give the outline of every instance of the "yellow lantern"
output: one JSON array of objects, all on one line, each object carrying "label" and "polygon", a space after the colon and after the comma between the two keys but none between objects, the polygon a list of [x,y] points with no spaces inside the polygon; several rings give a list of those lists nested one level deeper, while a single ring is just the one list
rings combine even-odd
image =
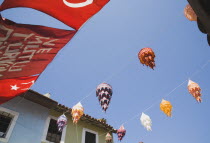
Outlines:
[{"label": "yellow lantern", "polygon": [[167,116],[171,117],[172,107],[171,103],[170,102],[163,99],[162,98],[162,102],[160,104],[160,110],[162,110]]},{"label": "yellow lantern", "polygon": [[197,21],[197,15],[196,14],[190,5],[189,4],[187,5],[186,6],[184,10],[184,14],[187,19],[191,21]]},{"label": "yellow lantern", "polygon": [[81,103],[80,102],[78,103],[74,106],[73,106],[71,114],[72,115],[73,123],[75,123],[76,124],[84,113],[84,109]]}]

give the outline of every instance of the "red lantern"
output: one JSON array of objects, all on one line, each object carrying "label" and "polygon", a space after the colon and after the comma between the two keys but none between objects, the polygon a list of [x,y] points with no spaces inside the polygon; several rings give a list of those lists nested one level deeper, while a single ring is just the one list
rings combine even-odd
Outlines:
[{"label": "red lantern", "polygon": [[188,85],[188,90],[193,97],[198,101],[196,102],[201,102],[202,101],[201,96],[201,89],[199,85],[191,80],[189,80]]},{"label": "red lantern", "polygon": [[126,133],[126,131],[123,125],[117,130],[118,140],[120,140],[120,142],[125,135]]}]

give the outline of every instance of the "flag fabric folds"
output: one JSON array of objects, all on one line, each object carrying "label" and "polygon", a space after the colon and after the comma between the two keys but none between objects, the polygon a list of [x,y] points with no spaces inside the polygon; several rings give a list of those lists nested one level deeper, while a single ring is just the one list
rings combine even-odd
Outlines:
[{"label": "flag fabric folds", "polygon": [[41,26],[34,25],[18,24],[7,19],[1,18],[0,21],[0,80],[5,79],[20,77],[29,76],[33,75],[40,74],[53,59],[61,48],[65,46],[74,35],[77,32],[73,30],[64,30],[52,28]]},{"label": "flag fabric folds", "polygon": [[27,77],[21,77],[10,79],[6,79],[0,80],[0,104],[2,104],[14,98],[15,97],[20,95],[27,91],[34,83],[38,77],[39,76],[31,76]]},{"label": "flag fabric folds", "polygon": [[210,33],[210,1],[208,0],[188,0],[189,3],[193,9],[196,14],[198,18],[197,19],[197,24],[200,31],[206,34],[207,34],[207,39],[209,46],[210,44],[210,35],[209,37]]},{"label": "flag fabric folds", "polygon": [[32,8],[43,12],[61,21],[71,27],[77,30],[91,17],[103,8],[109,1],[110,0],[4,0],[0,8],[0,12],[6,9],[18,7],[23,7]]},{"label": "flag fabric folds", "polygon": [[188,0],[189,3],[198,17],[200,21],[203,25],[203,26],[209,34],[210,32],[210,1],[208,0]]}]

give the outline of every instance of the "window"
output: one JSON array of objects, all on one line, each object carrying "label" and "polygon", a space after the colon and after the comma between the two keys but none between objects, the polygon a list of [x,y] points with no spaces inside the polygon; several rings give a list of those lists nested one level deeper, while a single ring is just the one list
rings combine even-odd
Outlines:
[{"label": "window", "polygon": [[94,131],[84,128],[83,128],[82,143],[98,143],[98,133]]},{"label": "window", "polygon": [[6,112],[2,111],[0,111],[0,126],[1,124],[0,129],[0,138],[5,138],[6,136],[6,134],[9,128],[11,122],[13,118],[13,115],[10,114]]},{"label": "window", "polygon": [[96,143],[96,134],[92,133],[86,131],[85,136],[85,143]]},{"label": "window", "polygon": [[62,132],[59,132],[57,127],[56,120],[52,119],[51,118],[50,122],[47,134],[46,140],[51,142],[58,143],[61,141]]},{"label": "window", "polygon": [[9,139],[13,129],[15,125],[17,119],[19,115],[20,114],[16,112],[2,107],[0,107],[0,126],[1,124],[0,129],[0,141],[4,142],[8,142]]},{"label": "window", "polygon": [[53,117],[54,116],[49,116],[46,121],[45,126],[43,137],[42,141],[48,143],[63,143],[65,142],[66,126],[61,133],[60,131],[59,133],[57,126],[57,118]]}]

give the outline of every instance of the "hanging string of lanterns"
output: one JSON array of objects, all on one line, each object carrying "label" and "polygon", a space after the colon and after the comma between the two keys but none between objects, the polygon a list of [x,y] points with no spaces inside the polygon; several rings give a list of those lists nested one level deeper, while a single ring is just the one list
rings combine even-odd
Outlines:
[{"label": "hanging string of lanterns", "polygon": [[[96,95],[103,110],[105,111],[108,109],[112,96],[113,91],[112,90],[112,86],[106,83],[102,83],[97,86],[96,91]],[[139,53],[139,58],[141,63],[146,65],[153,69],[155,66],[155,60],[154,62],[155,55],[152,49],[150,48],[143,48]],[[198,101],[196,102],[200,102],[202,101],[201,96],[201,89],[199,85],[190,79],[188,82],[188,90],[191,95]],[[71,114],[72,115],[72,119],[74,124],[77,124],[81,117],[84,113],[84,109],[81,103],[80,102],[73,106]],[[161,103],[160,104],[160,110],[167,115],[165,116],[171,117],[172,115],[172,110],[173,106],[172,105],[169,101],[162,99]],[[141,123],[147,131],[152,131],[152,121],[148,114],[142,113],[140,117],[140,121]],[[63,114],[58,118],[57,123],[59,131],[61,132],[66,125],[67,123],[67,119],[65,115]],[[118,140],[121,141],[125,135],[126,131],[123,125],[117,130],[117,132]],[[105,142],[108,143],[112,143],[113,139],[111,134],[108,132],[105,137]],[[139,142],[142,143],[144,142]]]},{"label": "hanging string of lanterns", "polygon": [[[103,110],[106,111],[109,105],[112,95],[112,86],[106,83],[101,83],[103,84],[98,85],[96,89],[96,95],[101,105]],[[188,90],[191,95],[199,102],[201,102],[202,101],[201,96],[201,89],[198,84],[191,80],[189,80],[188,83]],[[71,114],[72,116],[73,123],[76,124],[84,113],[84,109],[81,103],[80,102],[73,106]],[[173,106],[172,105],[169,101],[162,99],[161,103],[160,104],[160,110],[164,112],[168,117],[171,117],[172,115],[172,110]],[[147,131],[152,131],[152,121],[150,117],[144,113],[142,112],[140,119],[141,124],[145,127]],[[57,121],[58,129],[61,133],[65,127],[67,123],[67,119],[65,115],[64,114],[60,116]],[[126,133],[126,131],[123,125],[117,130],[117,132],[118,140],[121,141],[125,135]],[[110,133],[107,133],[105,137],[105,142],[108,143],[112,143],[113,139]]]}]

